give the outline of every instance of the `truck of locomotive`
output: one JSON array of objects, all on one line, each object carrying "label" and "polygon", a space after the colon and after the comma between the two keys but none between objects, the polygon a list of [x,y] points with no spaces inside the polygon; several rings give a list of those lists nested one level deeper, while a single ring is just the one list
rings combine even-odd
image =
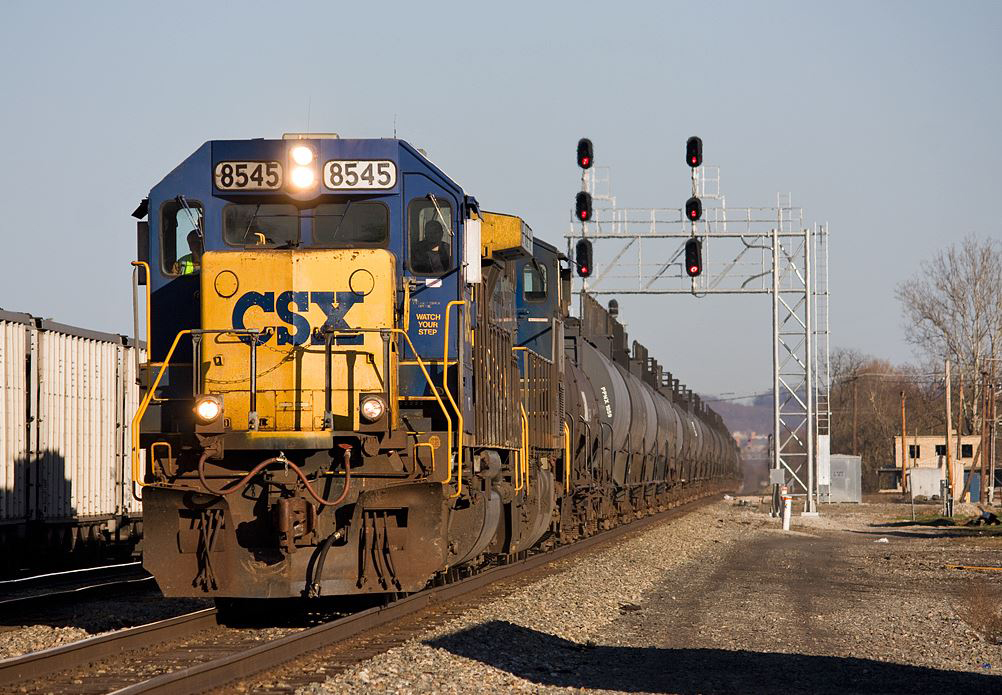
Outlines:
[{"label": "truck of locomotive", "polygon": [[[416,149],[399,140],[300,140],[210,141],[155,187],[139,210],[139,279],[148,283],[150,363],[143,371],[144,400],[136,417],[134,463],[143,492],[145,523],[144,561],[166,595],[259,598],[413,592],[449,569],[520,553],[548,538],[566,541],[719,489],[737,476],[738,454],[722,420],[627,337],[616,316],[584,295],[580,319],[570,317],[570,269],[558,249],[535,238],[520,218],[486,212]],[[377,197],[389,210],[386,238],[379,244],[310,244],[304,233],[280,245],[255,232],[243,247],[225,243],[219,228],[230,206],[295,203],[302,228],[318,201],[345,201],[345,193],[328,190],[326,179],[309,190],[219,191],[218,171],[230,159],[287,163],[288,147],[311,146],[317,161],[389,160],[398,171],[395,184]],[[432,278],[415,273],[406,258],[415,204],[450,226],[454,267]],[[181,272],[162,257],[183,243],[176,222],[193,219],[192,273]],[[374,395],[385,398],[385,413],[371,422],[359,415],[361,401]],[[206,398],[221,404],[223,416],[207,423],[192,415]],[[308,340],[298,341],[297,317],[306,323]],[[336,310],[308,301],[321,292]],[[269,308],[287,323],[276,326]]]}]

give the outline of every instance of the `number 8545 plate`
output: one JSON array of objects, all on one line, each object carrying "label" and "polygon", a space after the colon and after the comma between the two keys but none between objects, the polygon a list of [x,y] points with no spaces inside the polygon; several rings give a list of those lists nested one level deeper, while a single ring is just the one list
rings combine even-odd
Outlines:
[{"label": "number 8545 plate", "polygon": [[328,189],[341,190],[370,190],[389,189],[395,187],[397,176],[397,170],[394,162],[387,160],[330,160],[325,163],[323,173],[324,184]]}]

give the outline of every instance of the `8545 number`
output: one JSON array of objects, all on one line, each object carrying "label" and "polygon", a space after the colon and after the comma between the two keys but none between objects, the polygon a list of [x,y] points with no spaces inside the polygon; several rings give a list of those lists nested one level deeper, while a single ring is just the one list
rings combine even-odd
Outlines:
[{"label": "8545 number", "polygon": [[393,161],[385,160],[329,160],[324,167],[324,181],[328,189],[347,189],[356,190],[389,189],[395,186],[397,175],[396,165]]},{"label": "8545 number", "polygon": [[282,182],[282,168],[280,163],[276,161],[253,162],[237,161],[227,161],[217,163],[214,172],[214,182],[217,189],[224,190],[275,190],[281,188]]}]

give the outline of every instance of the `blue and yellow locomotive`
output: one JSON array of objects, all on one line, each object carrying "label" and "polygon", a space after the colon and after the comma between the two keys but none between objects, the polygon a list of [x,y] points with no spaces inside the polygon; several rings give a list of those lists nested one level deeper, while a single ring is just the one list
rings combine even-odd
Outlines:
[{"label": "blue and yellow locomotive", "polygon": [[565,541],[719,488],[737,475],[737,451],[721,421],[634,343],[631,351],[617,318],[586,297],[580,321],[569,316],[570,272],[560,251],[536,238],[520,217],[488,212],[417,149],[397,139],[350,139],[308,133],[275,140],[212,141],[204,144],[154,187],[139,208],[137,282],[145,287],[149,363],[143,371],[144,397],[134,422],[133,463],[144,506],[144,562],[167,596],[285,597],[416,591],[450,568],[523,552],[548,537]]}]

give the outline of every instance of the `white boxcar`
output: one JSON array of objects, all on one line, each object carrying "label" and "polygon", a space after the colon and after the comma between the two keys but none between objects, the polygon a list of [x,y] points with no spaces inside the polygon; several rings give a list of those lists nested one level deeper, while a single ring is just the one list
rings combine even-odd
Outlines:
[{"label": "white boxcar", "polygon": [[[22,314],[0,311],[0,423],[0,453],[4,456],[0,473],[0,538],[5,545],[27,543],[30,548],[72,547],[83,541],[96,544],[116,541],[134,545],[141,529],[141,505],[133,495],[130,471],[130,423],[138,404],[139,393],[136,377],[136,347],[131,339],[118,335],[90,331]],[[146,360],[142,349],[138,360]]]}]

